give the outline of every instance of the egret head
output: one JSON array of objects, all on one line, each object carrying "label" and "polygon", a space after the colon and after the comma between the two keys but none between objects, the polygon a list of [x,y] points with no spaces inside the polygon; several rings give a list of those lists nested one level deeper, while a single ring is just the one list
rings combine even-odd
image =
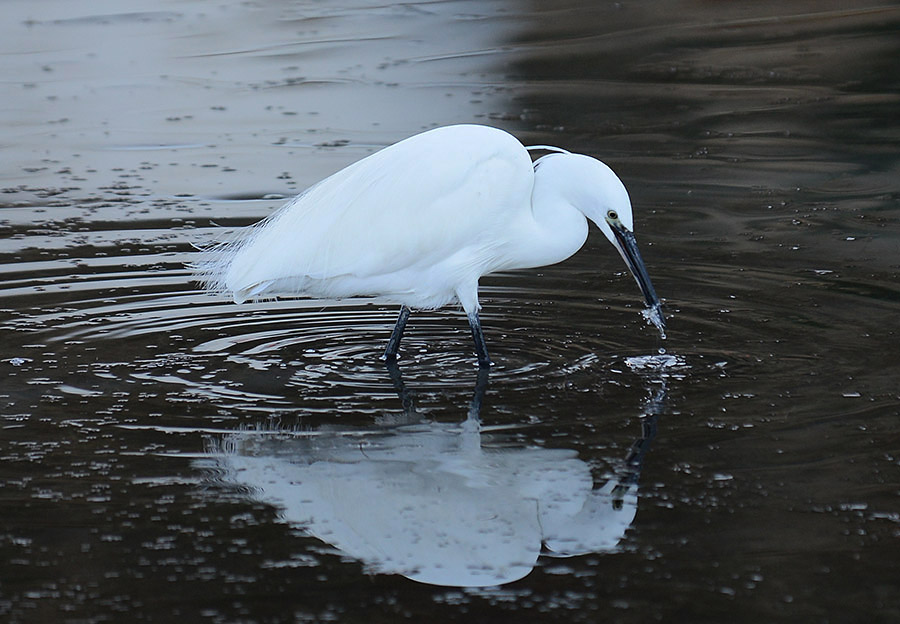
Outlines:
[{"label": "egret head", "polygon": [[564,153],[547,155],[538,161],[545,174],[553,176],[555,186],[565,201],[579,210],[589,219],[594,222],[620,254],[637,282],[648,307],[645,316],[663,333],[665,328],[660,301],[656,294],[637,245],[633,230],[633,217],[630,199],[626,188],[618,177],[607,165],[592,157],[578,154]]}]

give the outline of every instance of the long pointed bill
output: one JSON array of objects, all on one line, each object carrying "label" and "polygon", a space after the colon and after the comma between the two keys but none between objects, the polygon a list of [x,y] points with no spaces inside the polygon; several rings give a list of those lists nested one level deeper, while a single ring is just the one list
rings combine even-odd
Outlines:
[{"label": "long pointed bill", "polygon": [[661,304],[652,284],[648,273],[638,248],[634,234],[623,227],[617,227],[613,224],[612,229],[615,236],[617,249],[636,280],[645,299],[648,309],[644,311],[645,318],[657,327],[663,337],[665,337],[665,321],[661,309]]}]

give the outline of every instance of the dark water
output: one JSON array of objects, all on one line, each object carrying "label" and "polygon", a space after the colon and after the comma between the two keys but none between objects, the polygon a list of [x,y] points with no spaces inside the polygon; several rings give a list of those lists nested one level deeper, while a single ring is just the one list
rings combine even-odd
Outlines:
[{"label": "dark water", "polygon": [[[234,622],[561,621],[891,622],[900,620],[900,393],[899,294],[900,5],[844,2],[378,3],[89,3],[5,2],[1,30],[0,269],[3,273],[0,333],[0,617],[11,622],[208,621]],[[479,384],[464,316],[452,309],[415,316],[404,344],[403,393],[378,359],[397,311],[389,306],[283,302],[238,306],[199,293],[183,265],[218,226],[250,224],[323,175],[424,128],[456,122],[489,122],[531,143],[551,143],[604,158],[631,191],[645,259],[670,317],[666,342],[641,320],[637,287],[601,235],[561,266],[485,279],[483,322],[497,367]]]}]

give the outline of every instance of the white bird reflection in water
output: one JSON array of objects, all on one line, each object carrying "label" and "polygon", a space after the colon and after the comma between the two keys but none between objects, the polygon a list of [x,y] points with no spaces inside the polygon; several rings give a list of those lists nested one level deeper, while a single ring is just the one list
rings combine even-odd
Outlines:
[{"label": "white bird reflection in water", "polygon": [[[604,484],[595,485],[589,465],[572,450],[514,446],[512,435],[482,427],[478,414],[489,374],[481,371],[467,419],[460,424],[418,422],[366,430],[319,429],[311,432],[252,430],[236,432],[219,443],[213,455],[226,482],[250,488],[253,498],[280,507],[284,519],[365,564],[371,573],[399,574],[419,582],[445,586],[487,586],[508,583],[527,576],[542,555],[561,557],[614,550],[633,520],[637,509],[637,482],[643,459],[656,430],[656,420],[665,399],[665,387],[659,385],[640,416],[642,431],[618,473]],[[415,413],[397,368],[391,372],[408,414]]]}]

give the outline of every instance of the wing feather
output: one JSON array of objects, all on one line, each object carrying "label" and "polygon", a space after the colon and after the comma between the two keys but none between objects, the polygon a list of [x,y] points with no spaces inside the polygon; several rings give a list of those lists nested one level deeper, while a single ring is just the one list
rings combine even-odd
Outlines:
[{"label": "wing feather", "polygon": [[[342,276],[366,278],[428,269],[467,249],[473,258],[496,243],[515,210],[529,209],[534,176],[527,150],[512,136],[494,128],[467,125],[439,128],[397,143],[353,164],[308,189],[261,222],[244,230],[234,239],[207,250],[197,269],[207,289],[232,292],[237,302],[251,296],[283,294],[319,294],[313,289]],[[362,291],[341,296],[382,294]]]}]

